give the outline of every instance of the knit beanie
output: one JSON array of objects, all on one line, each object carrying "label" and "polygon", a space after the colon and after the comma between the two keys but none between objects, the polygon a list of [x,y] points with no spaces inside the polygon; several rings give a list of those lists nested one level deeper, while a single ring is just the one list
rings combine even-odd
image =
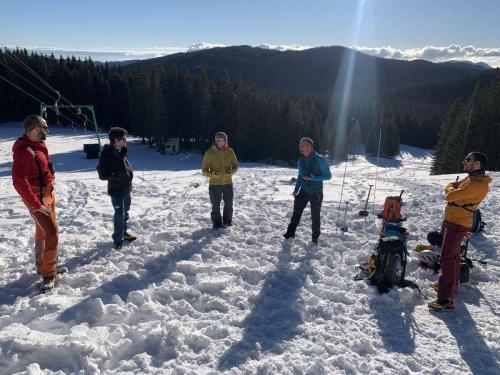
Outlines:
[{"label": "knit beanie", "polygon": [[228,138],[226,133],[222,132],[217,132],[215,135],[215,140],[220,139],[224,139],[227,144],[228,142]]}]

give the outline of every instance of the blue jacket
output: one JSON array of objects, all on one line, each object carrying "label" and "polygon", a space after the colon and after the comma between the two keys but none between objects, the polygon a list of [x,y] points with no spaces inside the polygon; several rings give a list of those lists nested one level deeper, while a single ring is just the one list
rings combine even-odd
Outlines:
[{"label": "blue jacket", "polygon": [[[313,193],[318,193],[323,191],[323,181],[330,180],[332,176],[329,168],[323,156],[314,151],[313,152],[310,158],[302,157],[298,162],[298,175],[294,191],[297,194],[301,188],[306,192]],[[304,180],[303,176],[310,176],[310,180]]]}]

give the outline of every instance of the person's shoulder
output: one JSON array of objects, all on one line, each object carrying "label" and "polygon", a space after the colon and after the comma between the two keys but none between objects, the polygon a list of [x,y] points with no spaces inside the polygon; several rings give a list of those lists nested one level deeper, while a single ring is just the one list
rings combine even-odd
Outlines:
[{"label": "person's shoulder", "polygon": [[485,176],[481,176],[478,180],[477,178],[477,182],[483,185],[486,184],[486,185],[490,184],[493,180],[493,178],[492,177],[488,175],[483,175]]},{"label": "person's shoulder", "polygon": [[479,176],[469,177],[469,182],[475,184],[483,184],[487,183],[488,184],[493,180],[491,176],[487,175],[483,175]]},{"label": "person's shoulder", "polygon": [[326,160],[324,156],[320,154],[316,151],[314,151],[314,153],[313,157],[315,158],[326,162]]},{"label": "person's shoulder", "polygon": [[26,136],[21,136],[15,141],[12,147],[12,151],[14,152],[18,151],[27,150],[28,147],[30,147],[29,142],[29,141]]},{"label": "person's shoulder", "polygon": [[106,158],[111,157],[115,154],[116,150],[115,148],[108,144],[105,144],[101,152],[101,157],[105,157]]},{"label": "person's shoulder", "polygon": [[104,154],[106,154],[110,152],[110,146],[109,144],[105,144],[102,149],[101,151],[101,155]]},{"label": "person's shoulder", "polygon": [[219,150],[216,145],[212,145],[207,151],[207,153],[215,153],[219,152]]}]

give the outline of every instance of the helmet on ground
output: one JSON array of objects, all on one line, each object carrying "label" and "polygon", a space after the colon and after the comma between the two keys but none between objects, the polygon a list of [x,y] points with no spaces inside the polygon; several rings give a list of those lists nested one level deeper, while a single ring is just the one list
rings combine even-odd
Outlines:
[{"label": "helmet on ground", "polygon": [[438,259],[437,255],[432,251],[430,250],[425,250],[421,252],[420,252],[418,256],[419,256],[420,264],[422,267],[431,269],[435,269]]}]

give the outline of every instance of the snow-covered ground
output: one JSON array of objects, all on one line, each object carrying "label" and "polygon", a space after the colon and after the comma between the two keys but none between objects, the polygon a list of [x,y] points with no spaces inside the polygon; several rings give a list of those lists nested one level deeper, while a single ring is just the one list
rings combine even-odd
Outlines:
[{"label": "snow-covered ground", "polygon": [[[343,200],[349,200],[346,234],[337,229],[337,223],[343,224],[343,214],[339,214],[339,199],[345,163],[332,166],[333,179],[325,184],[320,247],[312,248],[309,207],[305,212],[295,240],[285,242],[282,237],[291,215],[294,169],[243,163],[235,179],[234,227],[220,231],[211,231],[207,180],[200,174],[201,155],[189,154],[163,156],[139,144],[129,143],[129,157],[136,170],[129,230],[140,237],[122,253],[113,251],[111,237],[113,213],[105,182],[97,179],[96,160],[86,160],[81,145],[95,142],[92,135],[52,129],[47,142],[57,168],[56,183],[61,262],[70,272],[61,276],[56,290],[47,295],[38,294],[33,252],[34,225],[11,183],[11,145],[21,133],[21,124],[0,125],[0,374],[48,374],[215,374],[223,372],[238,374],[500,374],[500,269],[499,250],[500,173],[493,173],[492,190],[482,207],[488,226],[484,234],[476,235],[471,242],[489,264],[477,267],[469,284],[461,285],[454,312],[429,313],[425,300],[408,289],[395,289],[383,296],[363,281],[353,281],[358,262],[366,260],[376,242],[380,224],[376,216],[386,195],[396,195],[404,188],[406,225],[410,232],[409,248],[425,240],[427,232],[439,227],[444,210],[443,187],[457,176],[429,176],[430,154],[426,151],[405,147],[399,159],[381,161],[375,206],[369,205],[370,216],[366,220],[357,214],[363,207],[369,185],[375,178],[375,160],[362,157],[349,161]],[[436,295],[427,285],[438,277],[420,268],[413,252],[408,265],[407,278],[416,282],[429,299]]]}]

